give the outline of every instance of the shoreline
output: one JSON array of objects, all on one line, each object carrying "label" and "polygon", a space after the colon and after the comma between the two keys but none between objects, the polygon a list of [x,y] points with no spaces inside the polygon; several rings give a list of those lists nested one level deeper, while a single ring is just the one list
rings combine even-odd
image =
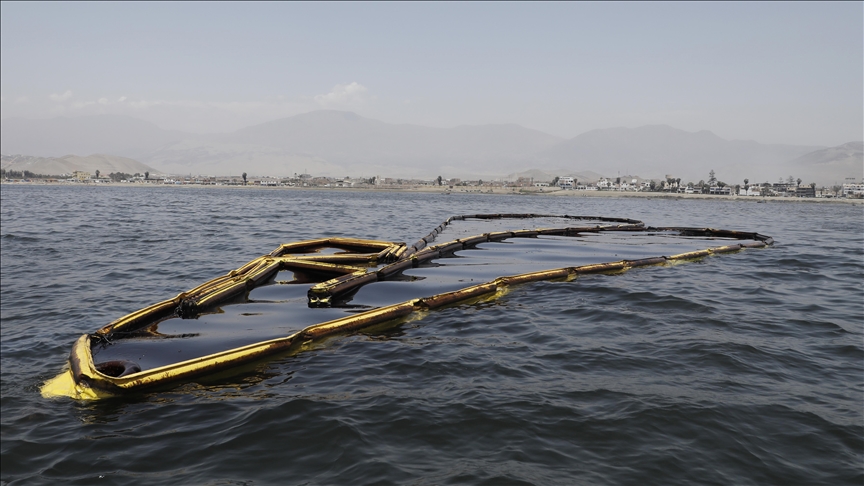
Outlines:
[{"label": "shoreline", "polygon": [[344,187],[300,187],[292,186],[218,185],[133,183],[87,184],[73,184],[62,182],[9,182],[1,181],[0,186],[77,186],[98,188],[103,187],[191,189],[251,190],[333,191],[346,192],[386,192],[440,194],[445,195],[506,195],[567,197],[608,198],[633,198],[679,200],[693,199],[698,200],[734,201],[768,203],[819,203],[864,204],[864,199],[836,198],[811,198],[762,196],[733,196],[698,194],[678,194],[646,192],[592,191],[568,190],[542,191],[531,188],[514,188],[492,187],[480,189],[468,189],[457,187],[450,189],[446,186],[394,187],[364,187],[360,188]]}]

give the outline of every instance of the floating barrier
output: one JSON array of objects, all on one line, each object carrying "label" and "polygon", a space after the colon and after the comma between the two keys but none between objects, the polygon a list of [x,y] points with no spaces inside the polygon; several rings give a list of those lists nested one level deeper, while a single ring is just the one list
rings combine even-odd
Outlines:
[{"label": "floating barrier", "polygon": [[[661,265],[772,245],[773,238],[758,233],[687,227],[646,227],[641,221],[622,218],[525,214],[477,214],[451,217],[409,247],[405,243],[345,238],[326,238],[284,244],[269,254],[257,258],[239,268],[178,295],[115,320],[94,333],[81,336],[74,344],[68,360],[69,369],[44,384],[41,390],[44,397],[66,396],[78,399],[97,399],[164,386],[235,367],[277,354],[301,352],[325,337],[347,333],[449,306],[496,297],[512,286],[547,280],[573,280],[583,275],[603,273],[622,273],[632,268]],[[671,255],[558,268],[500,277],[461,289],[384,306],[306,327],[289,335],[149,369],[143,369],[136,363],[120,360],[95,363],[91,346],[132,337],[153,324],[174,317],[187,319],[240,300],[257,287],[271,282],[280,270],[292,270],[297,282],[315,283],[307,292],[309,307],[329,307],[342,303],[364,285],[397,277],[404,271],[483,243],[548,235],[573,237],[606,232],[626,232],[637,233],[672,232],[680,236],[738,240],[742,242]],[[491,232],[434,244],[437,238],[453,221],[500,219],[529,219],[534,218],[562,218],[577,221],[594,221],[595,225]],[[343,253],[321,254],[324,248],[335,248]]]}]

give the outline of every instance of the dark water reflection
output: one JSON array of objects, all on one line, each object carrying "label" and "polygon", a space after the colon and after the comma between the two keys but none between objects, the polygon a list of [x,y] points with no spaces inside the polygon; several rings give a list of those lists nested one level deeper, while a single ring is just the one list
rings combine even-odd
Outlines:
[{"label": "dark water reflection", "polygon": [[[858,205],[460,195],[440,195],[155,188],[15,187],[2,186],[1,388],[2,484],[354,484],[861,484],[864,480],[864,213]],[[705,226],[763,232],[778,239],[774,248],[709,258],[701,262],[633,271],[621,276],[594,276],[569,283],[544,282],[518,287],[499,300],[442,310],[389,329],[330,340],[313,351],[144,395],[91,403],[41,399],[37,387],[60,369],[74,339],[124,314],[197,285],[289,241],[332,235],[413,242],[449,215],[482,212],[522,212],[624,216],[655,225]],[[388,290],[355,297],[373,304],[388,297]]]}]

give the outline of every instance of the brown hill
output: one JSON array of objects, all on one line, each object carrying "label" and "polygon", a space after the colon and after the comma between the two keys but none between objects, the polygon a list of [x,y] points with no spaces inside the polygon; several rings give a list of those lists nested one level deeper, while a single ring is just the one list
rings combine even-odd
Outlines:
[{"label": "brown hill", "polygon": [[846,178],[853,178],[857,180],[864,178],[864,142],[854,141],[839,146],[826,148],[808,153],[792,161],[790,166],[803,173],[806,178],[826,184],[838,184],[844,182]]},{"label": "brown hill", "polygon": [[20,155],[3,155],[0,161],[0,168],[13,171],[22,171],[26,170],[36,174],[53,175],[71,174],[76,171],[84,171],[93,174],[99,169],[101,175],[108,175],[109,173],[120,172],[129,174],[149,172],[156,175],[159,171],[154,168],[132,159],[118,156],[99,154],[86,156],[67,155],[62,157],[39,157]]}]

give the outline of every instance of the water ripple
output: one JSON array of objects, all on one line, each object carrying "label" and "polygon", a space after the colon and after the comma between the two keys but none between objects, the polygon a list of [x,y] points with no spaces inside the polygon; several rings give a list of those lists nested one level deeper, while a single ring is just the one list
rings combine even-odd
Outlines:
[{"label": "water ripple", "polygon": [[[347,192],[147,188],[2,186],[2,286],[0,290],[0,419],[2,484],[416,484],[863,484],[864,472],[864,222],[860,207],[820,204],[752,204],[729,201],[687,201]],[[391,328],[334,339],[309,352],[278,358],[168,389],[91,404],[40,398],[38,386],[60,370],[74,340],[116,318],[220,275],[288,241],[326,236],[347,236],[413,242],[451,214],[521,212],[626,216],[657,225],[691,225],[758,231],[776,237],[777,247],[709,258],[696,262],[517,287],[497,301],[453,307]]]}]

